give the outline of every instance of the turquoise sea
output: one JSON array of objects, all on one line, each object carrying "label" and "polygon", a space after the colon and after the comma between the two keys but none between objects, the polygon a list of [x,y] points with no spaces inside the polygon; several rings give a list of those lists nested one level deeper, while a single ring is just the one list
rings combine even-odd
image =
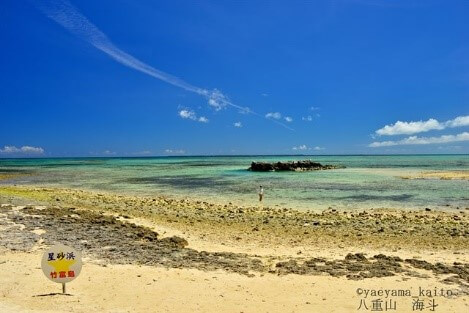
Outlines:
[{"label": "turquoise sea", "polygon": [[[447,170],[469,170],[469,155],[394,155],[362,156],[240,156],[184,157],[116,158],[54,158],[32,159],[0,159],[0,173],[13,173],[17,172],[31,174],[12,179],[0,180],[0,184],[22,184],[98,190],[140,195],[166,195],[174,197],[185,197],[216,202],[231,202],[246,205],[257,205],[257,193],[259,185],[263,185],[265,190],[265,205],[317,210],[332,207],[342,209],[387,207],[388,208],[424,208],[445,209],[469,207],[469,180],[403,179],[398,176],[417,174],[424,171]],[[280,161],[309,159],[326,164],[345,165],[345,169],[305,172],[277,172],[259,173],[246,171],[252,161]]]}]

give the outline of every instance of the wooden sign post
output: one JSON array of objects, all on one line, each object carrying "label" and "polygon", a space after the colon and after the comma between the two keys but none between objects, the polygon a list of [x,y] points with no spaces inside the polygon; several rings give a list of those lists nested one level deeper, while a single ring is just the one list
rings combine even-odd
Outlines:
[{"label": "wooden sign post", "polygon": [[54,282],[62,284],[62,293],[66,295],[66,283],[70,282],[76,278],[81,273],[82,264],[81,253],[73,248],[60,244],[52,247],[43,254],[41,265],[43,272],[47,278]]}]

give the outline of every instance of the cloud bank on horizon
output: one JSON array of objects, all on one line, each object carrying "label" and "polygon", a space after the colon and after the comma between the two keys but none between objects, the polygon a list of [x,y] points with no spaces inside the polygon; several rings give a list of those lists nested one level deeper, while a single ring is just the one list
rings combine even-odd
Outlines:
[{"label": "cloud bank on horizon", "polygon": [[455,135],[444,135],[437,137],[422,137],[412,136],[396,141],[390,141],[374,142],[369,145],[369,147],[385,147],[401,145],[417,145],[438,144],[442,144],[456,142],[469,141],[469,132],[465,132]]},{"label": "cloud bank on horizon", "polygon": [[[238,109],[240,113],[251,114],[261,117],[263,116],[251,110],[250,108],[237,105],[230,101],[228,97],[216,88],[212,90],[195,86],[177,77],[159,70],[143,62],[119,48],[96,26],[82,14],[67,0],[47,0],[40,3],[36,3],[37,7],[48,17],[63,27],[76,36],[89,43],[99,50],[110,56],[114,60],[128,67],[141,72],[172,85],[197,94],[206,98],[209,106],[218,111],[229,106]],[[281,122],[270,119],[268,119],[290,130],[294,130]]]},{"label": "cloud bank on horizon", "polygon": [[0,154],[9,154],[9,155],[13,154],[34,155],[39,155],[44,154],[44,149],[40,147],[27,146],[23,146],[19,148],[15,146],[4,146],[4,148],[0,150]]},{"label": "cloud bank on horizon", "polygon": [[416,121],[406,122],[398,121],[394,124],[384,126],[383,128],[379,129],[375,132],[378,135],[385,135],[389,136],[396,135],[409,135],[418,133],[425,132],[432,130],[442,130],[446,128],[452,128],[465,126],[469,126],[469,115],[465,116],[459,116],[454,119],[443,122],[439,122],[438,120],[431,118],[426,121]]},{"label": "cloud bank on horizon", "polygon": [[[442,130],[450,128],[469,126],[469,115],[464,116],[459,116],[453,119],[443,122],[439,122],[438,120],[431,118],[426,121],[416,121],[406,122],[398,121],[393,124],[384,126],[384,127],[375,131],[375,135],[382,136],[409,135],[436,130]],[[454,135],[445,135],[430,137],[425,137],[411,136],[400,140],[373,142],[367,146],[374,148],[404,145],[417,145],[440,144],[469,141],[469,132],[465,132]]]}]

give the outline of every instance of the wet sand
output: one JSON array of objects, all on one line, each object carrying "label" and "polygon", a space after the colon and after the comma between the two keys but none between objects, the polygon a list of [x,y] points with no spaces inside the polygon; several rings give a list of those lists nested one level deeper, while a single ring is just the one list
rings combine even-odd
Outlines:
[{"label": "wet sand", "polygon": [[418,174],[412,175],[401,176],[401,178],[408,179],[434,179],[451,180],[455,179],[456,180],[469,180],[469,171],[465,171],[461,170],[459,171],[433,171],[423,172]]},{"label": "wet sand", "polygon": [[[119,294],[146,299],[135,308],[129,307],[121,312],[143,312],[157,303],[167,312],[195,311],[292,312],[353,312],[361,302],[356,288],[408,288],[417,290],[421,285],[451,289],[454,296],[437,298],[446,313],[466,311],[469,282],[469,221],[466,207],[441,213],[432,210],[402,211],[381,209],[353,212],[330,209],[321,213],[303,212],[293,210],[213,204],[201,201],[178,200],[161,197],[138,197],[90,191],[31,187],[1,186],[0,191],[0,272],[10,272],[14,260],[18,275],[2,275],[0,292],[1,305],[15,311],[44,309],[45,302],[38,297],[31,298],[40,287],[49,286],[43,293],[56,292],[57,286],[47,281],[38,267],[41,251],[56,242],[64,242],[82,251],[88,268],[72,286],[77,286],[74,298],[52,296],[54,303],[69,303],[71,312],[93,311],[93,290],[97,297],[106,297],[110,303],[103,304],[100,310],[116,312],[120,305]],[[18,294],[7,290],[17,288],[22,276],[37,275],[31,286]],[[404,313],[408,311],[412,298],[399,298]],[[92,289],[108,284],[115,296],[107,297],[102,289]],[[170,287],[150,300],[151,294],[165,285]],[[94,276],[103,280],[92,287],[89,283]],[[132,289],[121,279],[128,276]],[[197,291],[188,286],[199,286]]]}]

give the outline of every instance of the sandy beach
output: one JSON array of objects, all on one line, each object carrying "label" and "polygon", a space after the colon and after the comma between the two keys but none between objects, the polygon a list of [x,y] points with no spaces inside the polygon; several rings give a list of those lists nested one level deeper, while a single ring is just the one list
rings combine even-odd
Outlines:
[{"label": "sandy beach", "polygon": [[[452,286],[440,283],[437,279],[398,277],[374,278],[357,281],[327,276],[286,275],[280,276],[269,274],[252,277],[220,271],[203,271],[191,269],[166,269],[158,267],[131,265],[100,265],[90,260],[84,266],[82,276],[69,284],[68,291],[72,296],[50,295],[60,291],[60,286],[45,279],[37,263],[41,253],[10,253],[3,253],[0,258],[0,269],[6,274],[1,276],[0,281],[2,285],[0,308],[4,312],[248,312],[356,312],[364,295],[358,295],[357,290],[401,290],[408,289],[418,295],[418,288],[453,290],[458,289]],[[434,299],[438,306],[435,310],[445,312],[463,312],[467,310],[467,296],[451,297],[436,296],[432,298],[424,297],[426,307],[429,299]],[[390,297],[388,299],[396,300],[397,312],[412,312],[412,297]],[[365,301],[370,309],[372,299],[385,298],[368,296]]]},{"label": "sandy beach", "polygon": [[104,1],[44,0],[40,1],[0,1],[1,78],[0,167],[0,313],[315,313],[408,312],[469,313],[469,17],[469,0],[451,1],[400,0],[280,1],[199,0],[193,1]]},{"label": "sandy beach", "polygon": [[[467,207],[444,212],[428,209],[409,211],[380,209],[355,212],[330,209],[320,213],[303,212],[285,208],[249,207],[158,197],[142,197],[82,190],[32,187],[2,186],[0,190],[1,207],[0,212],[0,236],[1,304],[7,312],[28,312],[32,311],[59,312],[188,312],[352,312],[372,306],[374,301],[388,301],[388,307],[395,303],[399,312],[412,312],[416,301],[437,304],[440,311],[461,312],[466,311],[469,286],[468,227]],[[43,250],[57,242],[65,243],[83,251],[85,263],[81,276],[71,283],[68,292],[73,296],[49,295],[60,291],[60,286],[49,281],[42,274],[39,261]],[[406,294],[397,295],[398,290],[409,290]],[[422,290],[432,290],[431,294],[420,294]]]}]

